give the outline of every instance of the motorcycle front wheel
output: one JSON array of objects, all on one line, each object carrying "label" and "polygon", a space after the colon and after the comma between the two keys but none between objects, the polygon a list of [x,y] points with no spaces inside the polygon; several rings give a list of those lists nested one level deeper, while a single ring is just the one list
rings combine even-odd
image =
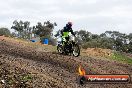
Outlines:
[{"label": "motorcycle front wheel", "polygon": [[74,43],[73,50],[73,56],[78,57],[80,54],[80,50],[79,45],[75,44]]}]

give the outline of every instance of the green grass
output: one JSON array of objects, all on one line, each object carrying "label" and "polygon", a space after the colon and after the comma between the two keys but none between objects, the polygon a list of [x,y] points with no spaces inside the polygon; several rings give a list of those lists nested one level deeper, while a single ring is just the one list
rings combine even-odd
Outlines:
[{"label": "green grass", "polygon": [[32,76],[29,74],[27,75],[25,75],[22,79],[23,81],[27,81],[32,80]]},{"label": "green grass", "polygon": [[119,61],[124,63],[131,64],[132,66],[132,58],[130,58],[123,54],[118,52],[114,52],[112,56],[111,55],[111,59]]}]

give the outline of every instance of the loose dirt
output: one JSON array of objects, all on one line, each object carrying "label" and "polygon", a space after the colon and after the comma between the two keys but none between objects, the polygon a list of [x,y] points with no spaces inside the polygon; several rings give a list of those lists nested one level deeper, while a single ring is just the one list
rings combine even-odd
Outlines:
[{"label": "loose dirt", "polygon": [[[131,74],[132,76],[132,66],[128,64],[119,63],[119,62],[106,59],[95,58],[86,56],[81,56],[77,57],[60,55],[55,52],[53,52],[50,50],[41,50],[33,46],[29,43],[24,43],[21,41],[14,41],[14,39],[7,38],[3,37],[0,37],[0,71],[1,73],[0,78],[1,84],[0,82],[0,87],[15,88],[131,88],[132,84],[132,83],[124,84],[89,84],[89,83],[82,86],[77,83],[78,75],[78,69],[79,65],[82,65],[86,71],[87,74]],[[28,45],[30,44],[31,46]]]}]

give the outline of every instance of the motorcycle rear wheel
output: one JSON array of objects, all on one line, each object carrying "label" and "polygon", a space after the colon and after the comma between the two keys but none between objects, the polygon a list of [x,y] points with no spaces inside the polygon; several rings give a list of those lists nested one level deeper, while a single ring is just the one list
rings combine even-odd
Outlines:
[{"label": "motorcycle rear wheel", "polygon": [[62,45],[58,45],[57,48],[59,54],[63,54],[63,46]]}]

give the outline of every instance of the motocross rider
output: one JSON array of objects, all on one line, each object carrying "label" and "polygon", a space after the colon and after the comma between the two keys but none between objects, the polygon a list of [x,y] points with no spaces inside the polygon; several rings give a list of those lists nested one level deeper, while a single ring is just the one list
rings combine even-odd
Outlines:
[{"label": "motocross rider", "polygon": [[61,30],[62,40],[62,44],[65,45],[69,39],[69,33],[70,33],[75,36],[75,35],[72,29],[72,22],[68,22],[65,27]]}]

